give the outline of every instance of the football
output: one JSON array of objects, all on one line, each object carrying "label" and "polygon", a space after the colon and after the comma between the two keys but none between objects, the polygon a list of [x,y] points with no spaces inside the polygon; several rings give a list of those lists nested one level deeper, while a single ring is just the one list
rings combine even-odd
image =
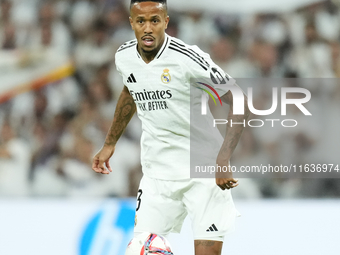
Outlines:
[{"label": "football", "polygon": [[162,236],[146,232],[144,232],[133,238],[128,245],[126,251],[125,255],[159,255],[173,255],[171,248],[168,241],[163,237]]}]

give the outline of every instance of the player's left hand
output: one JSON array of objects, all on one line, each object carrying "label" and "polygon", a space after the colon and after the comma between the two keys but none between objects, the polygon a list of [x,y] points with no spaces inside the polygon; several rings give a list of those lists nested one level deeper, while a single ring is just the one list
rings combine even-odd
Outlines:
[{"label": "player's left hand", "polygon": [[[222,172],[216,172],[215,174],[216,184],[223,190],[228,189],[228,190],[238,186],[239,184],[237,179],[233,178],[233,173],[230,171],[224,171],[226,172],[220,171]],[[219,156],[217,160],[217,165],[220,166],[220,169],[226,169],[230,170],[229,164],[229,160],[224,159],[220,159]]]},{"label": "player's left hand", "polygon": [[216,184],[223,190],[228,189],[228,190],[232,188],[237,187],[239,184],[237,179],[231,178],[217,178],[216,176]]}]

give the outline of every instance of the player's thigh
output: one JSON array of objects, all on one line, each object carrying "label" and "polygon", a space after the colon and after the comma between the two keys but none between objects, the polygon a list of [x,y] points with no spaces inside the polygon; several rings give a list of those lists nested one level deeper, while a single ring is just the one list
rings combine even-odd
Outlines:
[{"label": "player's thigh", "polygon": [[142,178],[137,196],[135,224],[135,232],[150,232],[163,235],[166,235],[171,232],[180,232],[183,221],[187,214],[183,203],[179,200],[173,198],[170,189],[166,186],[170,184],[166,181],[156,180],[144,176]]},{"label": "player's thigh", "polygon": [[193,179],[194,184],[190,190],[185,195],[183,200],[187,209],[192,222],[192,227],[195,240],[208,240],[222,242],[224,238],[224,236],[234,231],[235,225],[235,218],[239,215],[234,205],[231,195],[230,190],[226,190],[222,191],[215,183],[215,179]]},{"label": "player's thigh", "polygon": [[222,248],[223,242],[219,241],[203,240],[196,240],[194,241],[195,251],[195,255],[221,255]]}]

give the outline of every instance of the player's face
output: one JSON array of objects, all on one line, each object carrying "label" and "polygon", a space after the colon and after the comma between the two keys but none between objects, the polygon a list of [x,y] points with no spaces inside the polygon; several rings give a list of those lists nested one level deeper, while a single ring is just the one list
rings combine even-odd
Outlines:
[{"label": "player's face", "polygon": [[136,3],[132,6],[130,14],[130,22],[133,30],[137,39],[140,50],[146,53],[157,52],[163,44],[165,36],[165,30],[167,27],[169,20],[167,13],[162,4],[154,2],[143,2],[139,3]]}]

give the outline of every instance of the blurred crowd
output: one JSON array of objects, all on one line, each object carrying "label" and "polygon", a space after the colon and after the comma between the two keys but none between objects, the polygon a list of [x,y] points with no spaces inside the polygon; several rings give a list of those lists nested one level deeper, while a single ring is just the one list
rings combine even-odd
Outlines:
[{"label": "blurred crowd", "polygon": [[[117,100],[124,85],[114,66],[114,54],[121,44],[135,37],[128,20],[129,12],[125,1],[113,0],[57,0],[49,1],[27,0],[0,0],[0,78],[3,74],[16,76],[22,70],[33,72],[37,68],[60,61],[72,61],[76,72],[71,76],[49,84],[38,90],[29,91],[0,104],[0,196],[43,196],[86,197],[111,196],[118,197],[135,196],[141,175],[139,142],[142,126],[135,115],[119,142],[111,163],[114,172],[109,175],[98,175],[91,170],[92,157],[102,145],[112,120]],[[232,165],[259,165],[263,162],[272,164],[337,163],[339,152],[339,135],[340,85],[335,78],[340,78],[340,9],[330,1],[324,1],[287,13],[267,13],[250,15],[210,13],[195,11],[169,11],[170,23],[166,32],[181,39],[189,44],[195,44],[210,54],[213,60],[229,74],[237,80],[249,82],[261,78],[281,79],[286,78],[323,78],[317,85],[302,85],[312,92],[314,104],[309,105],[319,117],[301,127],[277,132],[273,129],[246,128],[241,141],[233,156]],[[236,197],[253,199],[265,197],[293,198],[300,197],[340,197],[340,183],[337,179],[287,178],[249,178],[241,180],[241,184],[234,192]],[[256,108],[269,109],[272,102],[270,85],[259,84],[253,99]],[[295,119],[303,119],[299,113]]]}]

